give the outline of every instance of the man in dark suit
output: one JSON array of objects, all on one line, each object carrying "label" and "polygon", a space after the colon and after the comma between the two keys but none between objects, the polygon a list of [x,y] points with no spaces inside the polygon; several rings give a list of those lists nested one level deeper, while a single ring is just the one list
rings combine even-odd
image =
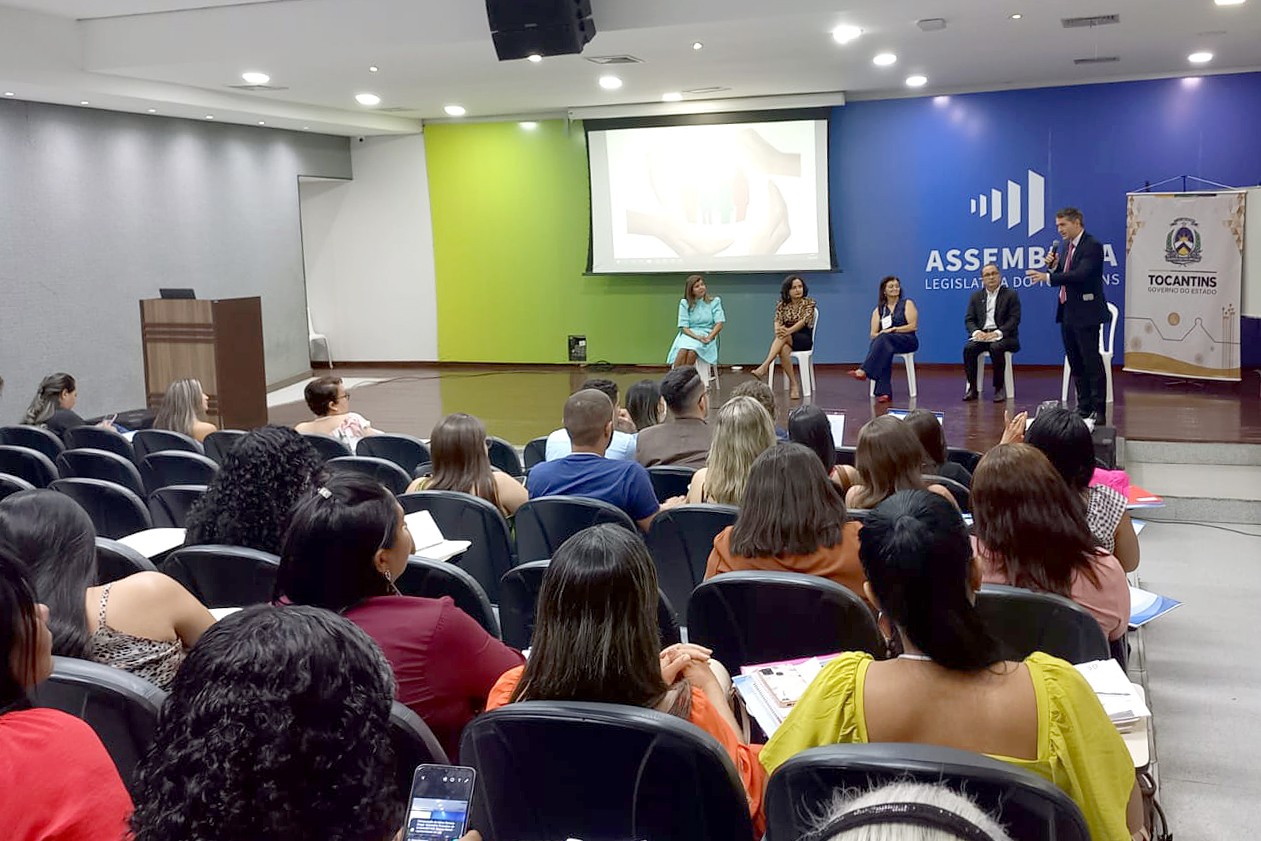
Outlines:
[{"label": "man in dark suit", "polygon": [[1061,248],[1063,258],[1053,249],[1047,260],[1048,273],[1029,269],[1027,275],[1037,281],[1060,287],[1056,320],[1060,325],[1067,360],[1076,382],[1079,415],[1102,424],[1106,413],[1105,372],[1099,350],[1100,326],[1110,317],[1103,289],[1103,248],[1100,242],[1084,230],[1083,216],[1078,209],[1069,206],[1056,214],[1056,227],[1064,241]]},{"label": "man in dark suit", "polygon": [[970,340],[964,345],[963,358],[968,386],[963,401],[978,400],[977,361],[984,352],[990,352],[993,370],[994,402],[1005,402],[1007,398],[1005,387],[1005,366],[1007,353],[1015,353],[1020,349],[1018,332],[1021,315],[1021,307],[1018,295],[1014,290],[1002,285],[1002,277],[998,267],[991,263],[982,268],[982,288],[971,296],[965,318],[965,324]]}]

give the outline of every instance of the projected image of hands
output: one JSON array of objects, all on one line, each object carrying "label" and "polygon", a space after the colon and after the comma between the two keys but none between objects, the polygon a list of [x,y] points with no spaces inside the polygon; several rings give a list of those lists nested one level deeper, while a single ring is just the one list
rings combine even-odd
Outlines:
[{"label": "projected image of hands", "polygon": [[[671,263],[690,270],[751,270],[806,266],[810,260],[830,259],[827,247],[820,248],[820,230],[826,238],[826,199],[820,197],[818,132],[813,120],[775,123],[681,126],[608,132],[609,194],[612,262],[620,266]],[[593,213],[593,230],[599,224]]]}]

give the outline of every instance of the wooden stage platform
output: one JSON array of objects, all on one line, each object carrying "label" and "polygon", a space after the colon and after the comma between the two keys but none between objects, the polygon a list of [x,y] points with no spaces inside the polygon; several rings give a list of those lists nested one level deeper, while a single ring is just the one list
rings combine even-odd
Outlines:
[{"label": "wooden stage platform", "polygon": [[[424,366],[346,366],[335,369],[338,376],[373,379],[352,388],[352,409],[370,419],[376,428],[428,438],[434,424],[447,413],[461,411],[482,417],[490,432],[519,446],[558,427],[565,398],[588,377],[608,377],[624,390],[639,379],[663,377],[665,367],[616,366],[606,369],[589,366],[440,364]],[[845,444],[853,444],[863,423],[889,408],[920,407],[943,412],[949,445],[983,450],[996,443],[1002,432],[1004,409],[1034,412],[1042,401],[1059,399],[1062,368],[1045,366],[1020,366],[1015,370],[1016,398],[1005,405],[991,403],[988,382],[979,402],[961,403],[965,382],[959,365],[917,365],[918,397],[914,402],[907,397],[905,377],[899,363],[894,370],[894,402],[877,405],[868,398],[868,386],[846,376],[847,366],[817,365],[816,390],[809,402],[846,415]],[[1242,383],[1183,380],[1113,370],[1115,403],[1110,407],[1108,420],[1125,439],[1146,441],[1261,443],[1261,396],[1255,371],[1248,370]],[[751,374],[724,366],[710,403],[717,407],[737,384],[751,379]],[[271,407],[271,422],[290,425],[310,418],[306,407],[301,401]],[[777,424],[783,425],[789,410],[802,401],[792,401],[777,375]]]}]

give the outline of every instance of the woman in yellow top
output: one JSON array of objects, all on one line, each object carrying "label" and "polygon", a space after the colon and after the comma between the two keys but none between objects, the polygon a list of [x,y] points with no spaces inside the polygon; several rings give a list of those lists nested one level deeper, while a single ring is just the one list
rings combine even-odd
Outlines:
[{"label": "woman in yellow top", "polygon": [[1143,828],[1133,763],[1125,745],[1084,678],[1068,663],[1039,652],[1020,662],[1004,661],[997,641],[988,633],[973,603],[981,581],[980,568],[973,557],[966,529],[956,510],[942,498],[923,489],[895,493],[872,511],[858,537],[869,599],[882,610],[882,632],[900,635],[905,653],[877,663],[866,653],[847,653],[828,663],[760,754],[761,762],[769,773],[802,749],[834,743],[922,743],[984,753],[1043,776],[1063,789],[1081,809],[1094,841],[1125,841]]}]

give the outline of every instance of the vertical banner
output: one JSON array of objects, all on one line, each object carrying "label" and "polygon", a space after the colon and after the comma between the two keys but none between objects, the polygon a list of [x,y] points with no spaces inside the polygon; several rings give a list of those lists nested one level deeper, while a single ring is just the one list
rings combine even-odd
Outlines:
[{"label": "vertical banner", "polygon": [[1125,370],[1201,379],[1240,380],[1240,321],[1245,192],[1179,194],[1135,193],[1127,195]]}]

